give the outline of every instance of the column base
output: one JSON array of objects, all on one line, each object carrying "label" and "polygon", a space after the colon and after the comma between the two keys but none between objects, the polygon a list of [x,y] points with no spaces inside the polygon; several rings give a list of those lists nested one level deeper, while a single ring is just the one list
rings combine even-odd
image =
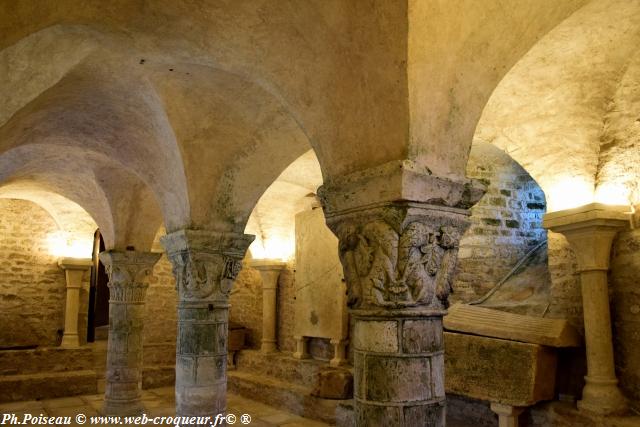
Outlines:
[{"label": "column base", "polygon": [[346,349],[347,341],[339,339],[333,339],[329,342],[334,346],[334,357],[330,361],[330,366],[334,367],[338,367],[347,364],[346,355]]},{"label": "column base", "polygon": [[308,351],[308,338],[303,336],[295,336],[294,338],[296,342],[296,350],[292,356],[297,359],[307,359],[311,357]]},{"label": "column base", "polygon": [[491,410],[498,415],[499,419],[499,427],[518,427],[519,423],[519,415],[523,412],[525,408],[493,402],[491,402]]},{"label": "column base", "polygon": [[598,379],[587,377],[585,376],[586,384],[583,390],[583,398],[576,404],[580,410],[590,412],[599,415],[621,414],[627,412],[628,408],[627,400],[618,387],[618,381],[615,379]]},{"label": "column base", "polygon": [[140,415],[144,413],[145,409],[140,399],[138,399],[131,401],[105,400],[103,407],[100,411],[101,415],[125,416],[129,416]]},{"label": "column base", "polygon": [[65,348],[76,348],[80,347],[79,340],[79,336],[76,334],[64,334],[61,342],[60,347]]},{"label": "column base", "polygon": [[276,341],[264,340],[262,340],[261,348],[261,352],[264,353],[272,353],[277,352],[277,348]]}]

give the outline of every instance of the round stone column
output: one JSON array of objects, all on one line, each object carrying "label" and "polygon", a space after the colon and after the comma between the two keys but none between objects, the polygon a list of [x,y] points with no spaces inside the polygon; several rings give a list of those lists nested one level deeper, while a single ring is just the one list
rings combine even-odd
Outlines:
[{"label": "round stone column", "polygon": [[226,413],[226,392],[227,378],[226,373],[227,355],[229,295],[234,281],[242,266],[241,261],[254,236],[199,230],[179,230],[163,237],[161,241],[172,264],[179,294],[178,313],[178,331],[176,353],[176,414],[180,416],[213,416]]},{"label": "round stone column", "polygon": [[263,318],[263,331],[261,343],[261,352],[268,353],[277,351],[277,295],[278,279],[282,270],[287,265],[283,262],[279,262],[274,260],[255,260],[251,262],[251,267],[259,271],[262,279],[263,310],[262,314]]},{"label": "round stone column", "polygon": [[581,282],[587,362],[587,376],[582,398],[577,404],[580,409],[603,415],[626,412],[627,403],[618,386],[615,370],[607,272],[609,268],[610,253],[613,240],[618,231],[629,226],[629,206],[609,206],[595,203],[578,208],[545,214],[543,225],[552,231],[562,233],[567,239],[576,255]]},{"label": "round stone column", "polygon": [[350,313],[355,324],[352,339],[354,351],[354,414],[356,427],[372,427],[376,426],[407,427],[413,426],[444,427],[446,422],[445,405],[443,329],[442,323],[457,257],[459,239],[468,225],[468,211],[418,203],[394,202],[371,208],[359,209],[327,216],[327,222],[339,239],[339,252],[345,275]]},{"label": "round stone column", "polygon": [[85,273],[90,270],[92,264],[90,259],[86,259],[64,258],[59,261],[59,266],[65,271],[66,283],[65,324],[61,347],[66,348],[75,348],[79,347],[78,323],[80,291],[82,287],[82,280]]},{"label": "round stone column", "polygon": [[444,310],[407,309],[403,310],[352,310],[351,315],[355,322],[353,339],[355,383],[355,417],[357,426],[445,426],[444,355],[442,318]]},{"label": "round stone column", "polygon": [[141,414],[144,410],[141,400],[141,386],[142,376],[144,308],[147,287],[146,279],[152,272],[153,267],[160,258],[160,253],[128,251],[124,252],[109,251],[100,253],[100,260],[105,265],[109,280],[108,286],[110,291],[109,308],[109,323],[105,398],[102,414],[123,416]]}]

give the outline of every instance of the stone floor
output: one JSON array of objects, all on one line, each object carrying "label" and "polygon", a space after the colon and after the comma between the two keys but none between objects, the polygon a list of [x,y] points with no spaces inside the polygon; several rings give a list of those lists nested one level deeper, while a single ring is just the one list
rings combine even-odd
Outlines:
[{"label": "stone floor", "polygon": [[[78,425],[75,421],[75,416],[81,413],[89,417],[99,415],[97,411],[102,406],[103,394],[98,394],[37,401],[28,401],[0,404],[0,424],[4,414],[15,414],[21,420],[25,413],[35,416],[71,416],[74,420],[71,425]],[[227,401],[227,413],[237,415],[238,421],[234,424],[241,426],[240,417],[244,414],[250,415],[251,419],[250,426],[259,427],[325,427],[329,425],[320,422],[304,418],[255,401],[250,400],[236,395],[228,394]],[[151,417],[175,415],[174,387],[169,387],[143,390],[143,402],[145,406],[147,415]],[[88,421],[85,425],[92,425]]]}]

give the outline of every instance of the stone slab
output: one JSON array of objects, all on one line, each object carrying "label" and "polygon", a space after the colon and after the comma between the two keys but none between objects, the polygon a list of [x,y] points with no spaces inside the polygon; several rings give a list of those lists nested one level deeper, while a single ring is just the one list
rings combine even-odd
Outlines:
[{"label": "stone slab", "polygon": [[455,333],[445,332],[445,382],[446,392],[482,400],[486,400],[516,406],[530,406],[540,401],[553,399],[557,362],[557,357],[554,349],[540,345]]},{"label": "stone slab", "polygon": [[446,330],[476,335],[555,347],[579,347],[582,340],[578,332],[565,319],[552,319],[535,317],[516,314],[465,304],[457,304],[449,308],[448,313],[444,318],[444,326]]},{"label": "stone slab", "polygon": [[347,338],[348,320],[346,302],[346,286],[343,280],[343,272],[338,253],[338,240],[326,226],[323,212],[320,208],[298,213],[295,218],[296,229],[295,316],[294,336],[325,338],[341,340]]}]

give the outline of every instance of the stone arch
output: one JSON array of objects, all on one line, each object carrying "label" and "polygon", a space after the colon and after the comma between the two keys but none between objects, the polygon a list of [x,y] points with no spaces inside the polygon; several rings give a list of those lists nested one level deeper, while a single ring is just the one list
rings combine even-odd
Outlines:
[{"label": "stone arch", "polygon": [[68,241],[58,243],[62,244],[66,243],[66,247],[60,248],[60,254],[70,253],[80,257],[90,257],[93,249],[93,235],[98,226],[89,213],[76,203],[61,195],[42,188],[32,182],[23,181],[3,185],[0,189],[0,198],[17,199],[27,200],[36,204],[45,210],[54,220],[62,233],[59,237]]},{"label": "stone arch", "polygon": [[[546,231],[542,226],[542,217],[546,210],[546,199],[543,191],[529,173],[504,151],[490,144],[475,141],[471,148],[467,170],[467,175],[483,182],[487,187],[487,192],[483,197],[471,210],[471,225],[460,242],[459,261],[452,299],[465,302],[477,300],[491,292],[512,273],[514,267],[547,240]],[[524,273],[531,279],[533,274],[541,274],[540,280],[535,280],[530,283],[518,282],[515,287],[507,292],[514,302],[524,301],[535,294],[549,293],[549,284],[546,257],[546,248],[542,248],[542,253],[539,260],[525,267],[530,270]],[[504,286],[502,293],[506,292]]]},{"label": "stone arch", "polygon": [[162,219],[158,205],[153,194],[136,175],[131,174],[106,157],[87,150],[65,150],[49,144],[26,144],[10,150],[0,155],[0,182],[14,188],[56,193],[74,202],[86,210],[100,228],[108,249],[123,249],[128,246],[133,246],[143,250],[148,249],[152,244],[155,231]]},{"label": "stone arch", "polygon": [[593,202],[601,146],[600,142],[607,105],[614,94],[640,39],[640,32],[637,24],[640,19],[640,7],[637,3],[614,0],[588,3],[542,38],[512,69],[498,85],[484,109],[476,130],[475,138],[498,145],[529,171],[547,194],[550,212],[579,206]]}]

